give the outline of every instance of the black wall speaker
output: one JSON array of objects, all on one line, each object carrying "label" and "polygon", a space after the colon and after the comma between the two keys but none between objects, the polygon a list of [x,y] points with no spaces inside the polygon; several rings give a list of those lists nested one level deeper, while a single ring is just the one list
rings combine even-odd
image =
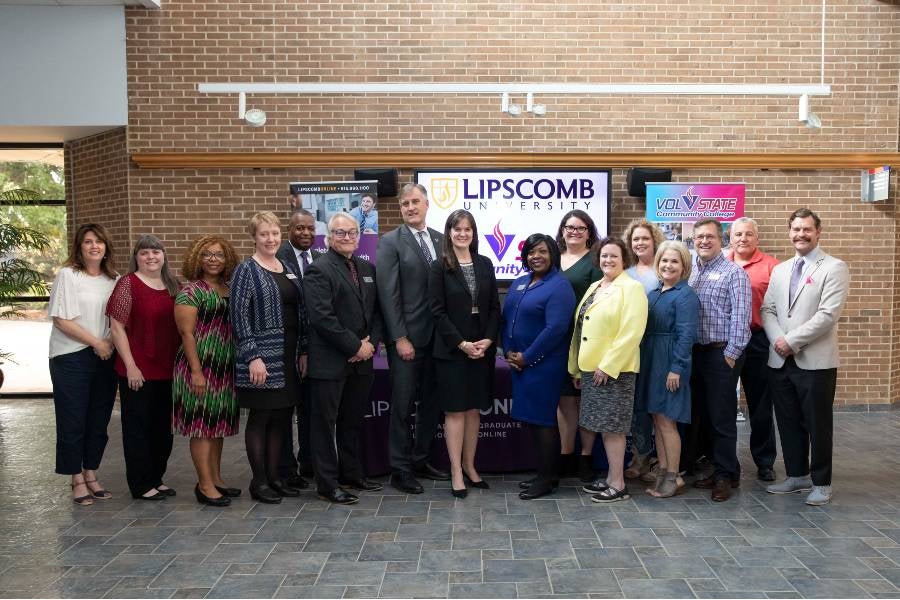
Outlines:
[{"label": "black wall speaker", "polygon": [[627,187],[629,196],[642,197],[646,197],[646,182],[671,182],[672,178],[672,171],[668,169],[646,168],[636,167],[629,169],[627,176]]},{"label": "black wall speaker", "polygon": [[379,198],[388,197],[396,197],[398,190],[398,173],[397,169],[389,168],[368,168],[364,169],[354,169],[354,178],[356,181],[369,180],[377,180],[377,191]]}]

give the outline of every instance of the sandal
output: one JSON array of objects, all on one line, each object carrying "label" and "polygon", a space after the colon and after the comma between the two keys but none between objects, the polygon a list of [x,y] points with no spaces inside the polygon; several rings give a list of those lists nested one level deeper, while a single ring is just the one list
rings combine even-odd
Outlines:
[{"label": "sandal", "polygon": [[676,472],[666,472],[661,482],[651,495],[658,498],[667,498],[679,495],[685,491],[686,487],[682,479],[680,486],[678,482],[679,476]]},{"label": "sandal", "polygon": [[[73,497],[73,502],[78,505],[83,506],[89,506],[93,504],[93,498],[90,493],[83,496],[77,497]],[[70,485],[72,489],[74,494],[74,489],[78,486],[84,485],[86,489],[90,492],[85,482],[79,482]]]},{"label": "sandal", "polygon": [[664,475],[664,469],[661,468],[659,463],[658,458],[654,457],[649,460],[648,464],[651,468],[648,472],[641,474],[640,479],[646,483],[655,483],[658,477]]},{"label": "sandal", "polygon": [[642,455],[636,454],[633,458],[632,462],[624,472],[624,477],[628,479],[634,479],[638,478],[649,470],[649,457],[646,455]]},{"label": "sandal", "polygon": [[655,475],[654,484],[652,487],[645,488],[645,493],[649,495],[654,496],[659,492],[660,488],[663,483],[664,479],[664,473],[657,468]]},{"label": "sandal", "polygon": [[85,478],[84,482],[88,490],[93,498],[105,500],[111,499],[113,497],[112,493],[102,488],[98,490],[91,489],[90,484],[94,483],[99,485],[97,478],[89,480]]},{"label": "sandal", "polygon": [[596,494],[591,497],[592,502],[599,503],[611,503],[630,499],[631,497],[626,486],[621,491],[609,485],[606,489]]}]

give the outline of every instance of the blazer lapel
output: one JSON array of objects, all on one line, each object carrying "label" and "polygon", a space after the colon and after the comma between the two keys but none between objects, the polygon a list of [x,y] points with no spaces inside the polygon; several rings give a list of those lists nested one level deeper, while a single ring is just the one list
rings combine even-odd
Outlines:
[{"label": "blazer lapel", "polygon": [[453,272],[456,279],[465,291],[472,297],[471,291],[468,285],[462,272],[462,268],[458,266]]},{"label": "blazer lapel", "polygon": [[[789,312],[794,307],[806,286],[806,281],[818,270],[825,260],[824,253],[810,269],[806,270],[802,275],[797,287],[794,297],[790,299],[788,308]],[[790,293],[790,277],[788,280],[788,293]]]},{"label": "blazer lapel", "polygon": [[362,300],[360,288],[353,281],[349,270],[344,261],[344,257],[334,252],[331,257],[336,269],[347,283],[351,290],[353,290],[358,299]]},{"label": "blazer lapel", "polygon": [[400,225],[401,229],[401,236],[406,242],[411,250],[415,252],[427,266],[427,261],[426,261],[419,242],[406,225]]}]

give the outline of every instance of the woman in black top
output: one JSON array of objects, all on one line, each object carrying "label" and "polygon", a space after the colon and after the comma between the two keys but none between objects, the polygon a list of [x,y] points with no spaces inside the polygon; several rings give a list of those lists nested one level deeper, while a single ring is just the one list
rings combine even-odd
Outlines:
[{"label": "woman in black top", "polygon": [[488,485],[477,473],[474,462],[480,424],[480,411],[490,407],[493,399],[492,387],[495,358],[494,343],[499,332],[500,320],[500,305],[494,269],[490,260],[478,254],[478,236],[474,218],[466,210],[455,210],[446,221],[443,242],[443,259],[434,261],[431,266],[429,288],[432,311],[435,317],[436,332],[433,352],[439,404],[445,413],[444,433],[451,465],[451,490],[454,497],[463,498],[467,495],[466,478],[473,487],[487,489]]}]

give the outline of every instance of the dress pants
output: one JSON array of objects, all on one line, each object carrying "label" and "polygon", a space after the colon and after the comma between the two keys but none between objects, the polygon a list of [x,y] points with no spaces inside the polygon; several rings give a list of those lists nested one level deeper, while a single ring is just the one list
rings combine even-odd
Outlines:
[{"label": "dress pants", "polygon": [[777,456],[772,395],[769,389],[769,374],[767,364],[770,344],[764,330],[760,329],[752,332],[750,340],[744,354],[745,360],[740,372],[740,378],[747,402],[751,430],[750,439],[750,451],[757,468],[773,467]]},{"label": "dress pants", "polygon": [[696,427],[702,427],[708,434],[708,446],[715,469],[713,476],[715,480],[740,480],[740,467],[737,455],[737,429],[736,425],[737,405],[735,392],[743,356],[737,362],[734,368],[729,367],[724,358],[724,346],[694,345],[691,381],[692,403],[692,420],[688,430],[696,433]]},{"label": "dress pants", "polygon": [[326,493],[339,487],[339,479],[358,480],[364,477],[360,459],[360,434],[367,404],[375,375],[371,371],[365,374],[353,372],[338,380],[311,379],[311,443],[314,471],[319,492]]},{"label": "dress pants", "polygon": [[788,477],[803,477],[810,473],[813,484],[819,486],[832,485],[833,400],[835,394],[837,369],[806,370],[797,366],[793,357],[788,357],[782,367],[777,369],[770,368],[771,386],[786,472]]},{"label": "dress pants", "polygon": [[162,484],[162,480],[173,445],[172,424],[172,380],[147,380],[138,391],[130,390],[126,377],[119,377],[119,386],[124,457],[125,461],[127,482],[132,496],[136,498]]},{"label": "dress pants", "polygon": [[53,388],[56,423],[56,473],[71,475],[78,474],[85,470],[98,470],[108,439],[107,430],[115,400],[117,381],[112,358],[102,361],[89,346],[78,351],[57,356],[49,360],[50,372]]},{"label": "dress pants", "polygon": [[293,429],[294,418],[288,419],[286,424],[279,467],[279,473],[282,478],[295,475],[306,467],[311,467],[312,462],[310,441],[311,431],[310,426],[311,410],[309,378],[301,380],[301,395],[296,410],[296,426],[298,446],[298,452],[294,456]]},{"label": "dress pants", "polygon": [[[440,410],[434,390],[435,382],[434,363],[432,357],[432,343],[424,347],[415,347],[415,360],[405,361],[399,358],[394,345],[388,346],[388,355],[392,388],[389,436],[389,462],[393,473],[409,472],[427,462],[440,415]],[[411,411],[415,411],[415,437],[410,428]]]}]

